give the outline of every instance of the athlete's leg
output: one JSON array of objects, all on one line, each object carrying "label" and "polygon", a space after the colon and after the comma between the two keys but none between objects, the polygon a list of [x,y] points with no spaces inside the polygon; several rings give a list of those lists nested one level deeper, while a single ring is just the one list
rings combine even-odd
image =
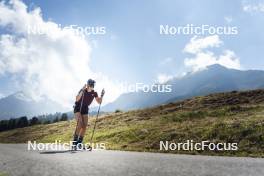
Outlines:
[{"label": "athlete's leg", "polygon": [[85,134],[87,128],[88,120],[88,115],[82,115],[83,122],[82,127],[80,131],[80,136],[82,136],[82,138]]},{"label": "athlete's leg", "polygon": [[73,142],[72,144],[76,151],[76,148],[75,148],[79,140],[79,135],[81,127],[82,121],[80,112],[78,112],[74,113],[74,114],[76,121],[77,121],[75,130],[73,138]]},{"label": "athlete's leg", "polygon": [[77,144],[78,146],[78,144],[83,142],[83,140],[85,133],[88,121],[88,115],[82,115],[81,117],[83,121],[82,127],[81,127],[78,140]]},{"label": "athlete's leg", "polygon": [[82,120],[80,112],[78,112],[74,114],[76,121],[77,121],[76,126],[75,134],[73,134],[78,136],[82,127]]}]

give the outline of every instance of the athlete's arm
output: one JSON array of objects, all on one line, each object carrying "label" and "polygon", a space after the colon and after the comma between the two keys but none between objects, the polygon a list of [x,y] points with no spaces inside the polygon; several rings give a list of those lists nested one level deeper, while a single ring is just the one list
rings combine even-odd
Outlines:
[{"label": "athlete's arm", "polygon": [[77,102],[81,99],[83,91],[81,91],[76,97],[76,102]]},{"label": "athlete's arm", "polygon": [[95,97],[96,100],[98,104],[101,104],[102,102],[102,97]]},{"label": "athlete's arm", "polygon": [[101,104],[102,103],[102,99],[105,93],[104,88],[101,93],[101,97],[98,96],[96,92],[96,94],[95,98],[98,104]]},{"label": "athlete's arm", "polygon": [[78,102],[81,98],[83,94],[83,90],[85,89],[86,85],[79,91],[79,92],[77,96],[76,97],[76,102]]}]

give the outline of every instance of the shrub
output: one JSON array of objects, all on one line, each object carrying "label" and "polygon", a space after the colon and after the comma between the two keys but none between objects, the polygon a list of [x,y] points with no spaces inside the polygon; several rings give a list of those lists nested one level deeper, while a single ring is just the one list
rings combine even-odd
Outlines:
[{"label": "shrub", "polygon": [[119,109],[117,109],[116,108],[115,113],[119,113],[123,111]]}]

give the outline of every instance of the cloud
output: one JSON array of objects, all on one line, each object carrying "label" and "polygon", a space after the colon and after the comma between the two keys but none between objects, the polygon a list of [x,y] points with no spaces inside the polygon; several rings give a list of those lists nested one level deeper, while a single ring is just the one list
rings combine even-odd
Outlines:
[{"label": "cloud", "polygon": [[174,76],[172,75],[162,74],[158,74],[157,78],[157,82],[161,84],[165,83],[170,80],[173,79]]},{"label": "cloud", "polygon": [[201,69],[203,69],[210,65],[217,64],[219,64],[228,68],[240,69],[241,67],[239,58],[236,55],[233,51],[226,49],[222,51],[222,54],[218,55],[208,49],[217,48],[224,44],[223,43],[217,35],[212,35],[214,36],[209,36],[202,38],[198,38],[195,36],[191,39],[189,43],[187,43],[183,51],[183,52],[188,53],[194,55],[194,57],[189,58],[185,58],[184,62],[185,66],[190,67],[191,67],[193,71],[197,71]]},{"label": "cloud", "polygon": [[228,23],[231,23],[233,20],[234,19],[230,16],[226,16],[225,18],[224,16],[224,20]]},{"label": "cloud", "polygon": [[242,7],[243,11],[251,13],[256,12],[264,12],[264,2],[256,2],[258,3],[246,2],[245,1],[242,3]]},{"label": "cloud", "polygon": [[[121,93],[115,88],[117,84],[113,82],[106,76],[100,73],[93,72],[89,65],[91,50],[91,45],[86,39],[71,32],[63,30],[55,22],[43,20],[40,8],[36,8],[30,11],[24,3],[18,0],[13,0],[7,3],[3,2],[0,3],[0,27],[10,30],[0,36],[0,76],[8,73],[14,75],[16,79],[14,85],[19,85],[18,89],[23,89],[30,93],[37,99],[41,95],[46,94],[51,99],[66,107],[70,107],[74,101],[75,94],[83,85],[88,78],[93,78],[97,80],[97,84],[96,88],[100,88],[104,87],[109,90],[111,90],[111,94],[106,95],[106,102],[112,101]],[[37,26],[44,29],[45,28],[52,29],[52,33],[44,32],[40,35],[33,34],[28,32],[28,26]]]},{"label": "cloud", "polygon": [[203,38],[199,38],[196,36],[192,37],[189,43],[185,46],[184,51],[185,52],[194,54],[200,52],[204,49],[210,47],[219,47],[222,43],[222,41],[220,40],[218,35],[214,35]]},{"label": "cloud", "polygon": [[222,55],[219,56],[217,61],[215,62],[221,65],[226,66],[228,68],[241,69],[240,59],[239,61],[239,59],[233,51],[229,50],[224,50]]},{"label": "cloud", "polygon": [[0,93],[0,99],[5,97],[4,94]]}]

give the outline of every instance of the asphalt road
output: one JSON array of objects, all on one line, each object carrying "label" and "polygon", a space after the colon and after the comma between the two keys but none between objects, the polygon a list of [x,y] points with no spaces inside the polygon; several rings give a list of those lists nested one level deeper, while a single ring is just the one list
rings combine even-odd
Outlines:
[{"label": "asphalt road", "polygon": [[155,154],[155,153],[126,152],[118,151],[80,151],[75,153],[62,151],[58,152],[51,152],[41,153],[38,151],[28,151],[26,144],[0,144],[0,173],[6,173],[9,175],[16,175],[35,176],[50,175],[55,176],[59,175],[68,176],[109,176],[139,176],[143,175],[156,176],[156,175],[163,176],[169,175],[178,176],[264,176],[264,159],[225,157],[198,156],[194,155]]}]

